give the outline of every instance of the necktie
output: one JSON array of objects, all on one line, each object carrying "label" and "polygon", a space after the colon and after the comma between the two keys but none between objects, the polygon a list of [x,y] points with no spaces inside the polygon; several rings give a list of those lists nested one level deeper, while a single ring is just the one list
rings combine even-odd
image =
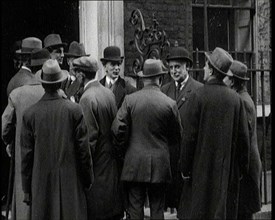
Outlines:
[{"label": "necktie", "polygon": [[181,85],[179,82],[178,85],[176,87],[176,98],[179,96]]}]

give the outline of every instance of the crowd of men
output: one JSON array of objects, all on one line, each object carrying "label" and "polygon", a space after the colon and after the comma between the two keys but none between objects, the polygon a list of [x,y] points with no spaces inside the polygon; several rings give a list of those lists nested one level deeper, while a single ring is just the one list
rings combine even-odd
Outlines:
[{"label": "crowd of men", "polygon": [[[8,103],[2,115],[2,138],[6,146],[7,154],[15,157],[13,192],[11,208],[12,219],[77,219],[144,219],[144,207],[148,199],[151,219],[164,219],[164,211],[167,207],[176,208],[178,219],[252,219],[254,213],[261,209],[260,185],[261,163],[257,143],[255,106],[247,91],[245,83],[248,79],[246,65],[233,59],[227,51],[218,47],[211,52],[205,52],[204,83],[198,82],[188,73],[193,64],[189,51],[180,46],[171,47],[166,59],[167,68],[160,59],[147,59],[138,75],[143,83],[143,88],[137,89],[121,77],[120,68],[124,59],[118,46],[107,46],[100,60],[104,68],[105,76],[99,80],[96,76],[99,66],[98,60],[85,52],[84,44],[72,41],[67,52],[63,52],[67,46],[58,34],[50,34],[44,38],[44,42],[34,37],[29,37],[22,40],[20,49],[16,50],[16,65],[19,59],[19,70],[12,78],[7,87]],[[165,74],[170,74],[172,81],[162,84]],[[61,68],[65,59],[70,69],[66,70]]]}]

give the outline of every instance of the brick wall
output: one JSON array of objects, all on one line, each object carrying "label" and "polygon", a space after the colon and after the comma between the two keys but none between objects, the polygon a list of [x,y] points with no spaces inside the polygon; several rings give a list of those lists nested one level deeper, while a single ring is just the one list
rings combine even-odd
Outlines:
[{"label": "brick wall", "polygon": [[124,35],[125,57],[125,73],[126,77],[129,73],[132,73],[132,66],[133,62],[139,55],[133,44],[132,46],[129,41],[134,40],[135,25],[134,27],[129,21],[131,14],[133,10],[138,9],[141,11],[146,27],[153,25],[153,13],[155,13],[155,16],[159,23],[159,27],[165,30],[168,39],[172,47],[174,44],[175,40],[177,40],[180,46],[184,46],[191,51],[192,49],[192,0],[142,0],[130,1],[124,1]]}]

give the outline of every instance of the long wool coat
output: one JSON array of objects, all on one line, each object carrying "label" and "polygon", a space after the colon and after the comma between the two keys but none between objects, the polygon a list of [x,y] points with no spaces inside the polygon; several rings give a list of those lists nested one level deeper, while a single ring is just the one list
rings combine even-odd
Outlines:
[{"label": "long wool coat", "polygon": [[238,94],[223,83],[216,79],[212,79],[192,94],[187,104],[188,111],[187,116],[188,120],[185,123],[183,129],[183,137],[181,157],[181,170],[184,176],[192,176],[187,185],[191,192],[189,196],[183,197],[178,212],[179,219],[235,219],[237,214],[239,187],[239,180],[242,174],[247,173],[249,162],[249,137],[247,121],[245,115],[245,111],[243,102]]},{"label": "long wool coat", "polygon": [[21,139],[22,171],[22,182],[24,193],[31,193],[32,198],[31,215],[31,220],[56,219],[87,219],[87,208],[84,191],[84,187],[88,187],[92,184],[93,176],[91,154],[88,145],[87,127],[85,123],[81,107],[77,104],[62,98],[57,92],[52,94],[47,93],[35,104],[26,110],[23,117]]},{"label": "long wool coat", "polygon": [[24,202],[23,204],[24,194],[22,190],[21,167],[21,146],[20,137],[22,122],[23,112],[30,106],[37,102],[44,94],[44,90],[40,84],[34,81],[29,85],[25,85],[15,89],[10,93],[7,107],[6,107],[2,116],[2,138],[5,144],[10,144],[14,139],[14,129],[16,129],[15,136],[15,146],[14,150],[15,154],[14,183],[12,205],[11,209],[12,219],[21,219],[25,220],[30,218],[30,211],[29,207]]},{"label": "long wool coat", "polygon": [[244,102],[245,110],[246,108],[246,113],[248,120],[248,124],[250,140],[251,147],[250,150],[250,154],[249,173],[243,176],[241,180],[240,190],[239,207],[239,213],[244,213],[248,214],[255,213],[261,210],[260,180],[261,176],[262,166],[258,146],[257,140],[256,121],[256,113],[255,106],[253,101],[249,95],[246,89],[242,90],[238,92]]},{"label": "long wool coat", "polygon": [[94,175],[95,179],[91,190],[87,193],[88,217],[89,219],[98,218],[110,218],[116,215],[123,214],[121,193],[119,190],[119,182],[118,165],[116,159],[112,153],[113,149],[110,132],[111,130],[111,125],[117,112],[114,94],[108,89],[103,86],[97,81],[93,81],[85,87],[84,92],[80,100],[80,104],[83,110],[85,119],[87,123],[89,134],[89,144],[92,154],[94,166]]},{"label": "long wool coat", "polygon": [[[194,91],[204,85],[203,84],[195,80],[189,75],[189,77],[183,89],[179,93],[176,97],[176,88],[175,81],[173,80],[161,87],[161,91],[169,97],[176,101],[180,114],[182,128],[184,126],[185,120],[189,120],[186,117],[186,102]],[[168,186],[166,194],[166,206],[173,208],[178,208],[180,198],[182,190],[183,184],[179,169],[179,157],[180,153],[179,151],[179,147],[170,146],[171,166],[172,175],[173,181]],[[186,195],[181,195],[184,196]]]}]

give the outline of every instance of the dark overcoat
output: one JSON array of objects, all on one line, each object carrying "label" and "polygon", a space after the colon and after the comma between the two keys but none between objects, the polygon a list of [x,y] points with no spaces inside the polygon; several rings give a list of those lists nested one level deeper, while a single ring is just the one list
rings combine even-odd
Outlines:
[{"label": "dark overcoat", "polygon": [[187,103],[188,112],[186,114],[187,119],[183,128],[183,138],[181,156],[181,170],[184,176],[191,176],[188,188],[191,189],[191,195],[187,197],[183,197],[178,212],[178,218],[183,219],[236,219],[237,214],[239,187],[239,181],[242,174],[247,173],[249,162],[249,150],[250,146],[248,129],[244,106],[243,102],[238,94],[223,83],[216,79],[212,79],[193,93]]},{"label": "dark overcoat", "polygon": [[239,213],[250,214],[255,213],[261,210],[261,206],[260,183],[262,167],[259,151],[257,140],[256,117],[256,112],[254,103],[246,89],[242,90],[238,92],[243,100],[246,111],[246,115],[248,119],[248,124],[250,140],[251,147],[250,150],[250,157],[249,170],[248,174],[243,176],[241,180],[240,190],[239,205]]},{"label": "dark overcoat", "polygon": [[[134,87],[129,83],[119,76],[117,80],[114,85],[113,92],[115,96],[116,103],[118,110],[121,106],[125,96],[128,94],[130,94],[136,91],[136,88]],[[100,80],[100,83],[104,86],[105,86],[106,78],[106,76]]]},{"label": "dark overcoat", "polygon": [[147,86],[142,89],[132,94],[126,96],[122,105],[117,114],[112,126],[112,130],[118,150],[125,147],[126,151],[123,168],[121,176],[121,181],[151,183],[166,183],[171,181],[171,170],[168,143],[178,143],[181,139],[181,129],[179,113],[175,101],[163,94],[157,86]]},{"label": "dark overcoat", "polygon": [[24,193],[22,189],[21,166],[21,146],[20,137],[22,125],[22,121],[23,113],[26,109],[37,102],[44,95],[44,90],[40,83],[34,81],[28,85],[23,85],[19,87],[12,90],[9,96],[8,100],[8,104],[5,109],[2,115],[2,138],[5,144],[11,144],[14,140],[14,134],[15,134],[14,157],[15,158],[14,171],[13,197],[12,202],[11,213],[12,219],[23,219],[25,220],[30,219],[30,207],[23,203]]},{"label": "dark overcoat", "polygon": [[77,104],[62,98],[57,92],[53,94],[45,93],[43,97],[35,104],[26,110],[23,117],[21,140],[22,170],[22,176],[23,192],[32,194],[31,217],[32,220],[55,219],[87,219],[87,206],[84,191],[84,187],[88,187],[92,184],[93,178],[93,171],[91,155],[88,143],[87,127],[85,123],[81,107]]},{"label": "dark overcoat", "polygon": [[[189,77],[183,89],[179,92],[178,96],[176,96],[176,88],[175,81],[173,80],[163,86],[162,85],[161,91],[174,100],[176,100],[177,104],[180,113],[182,128],[184,125],[184,121],[187,120],[186,115],[186,102],[189,98],[193,91],[194,91],[204,85],[194,79],[189,75]],[[180,152],[172,151],[178,149],[180,149],[172,146],[170,149],[171,162],[172,174],[173,181],[168,186],[166,194],[166,206],[170,207],[171,208],[178,208],[180,198],[182,190],[183,184],[179,169],[179,158]],[[184,196],[186,195],[181,195]]]},{"label": "dark overcoat", "polygon": [[7,94],[9,97],[10,92],[14,89],[23,85],[29,84],[36,80],[35,75],[29,70],[21,67],[17,73],[12,77],[8,84],[7,89]]},{"label": "dark overcoat", "polygon": [[91,190],[87,192],[88,216],[89,219],[98,218],[110,218],[116,215],[123,214],[121,192],[119,192],[119,178],[117,161],[112,153],[113,149],[111,138],[111,125],[117,112],[114,94],[108,89],[101,85],[97,80],[87,85],[80,100],[80,104],[83,110],[85,119],[87,123],[89,134],[89,144],[92,154],[94,166],[94,173],[95,179]]}]

